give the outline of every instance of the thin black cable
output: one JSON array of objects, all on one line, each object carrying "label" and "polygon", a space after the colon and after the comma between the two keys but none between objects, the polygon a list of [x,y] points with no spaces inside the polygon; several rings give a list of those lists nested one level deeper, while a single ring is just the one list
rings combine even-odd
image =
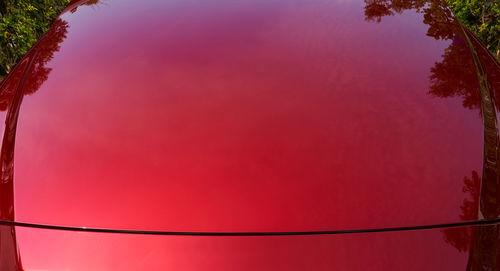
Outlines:
[{"label": "thin black cable", "polygon": [[301,235],[323,235],[344,234],[367,233],[386,232],[405,231],[460,227],[496,224],[500,223],[500,219],[496,219],[492,220],[484,220],[465,222],[428,225],[414,226],[383,228],[364,229],[344,230],[322,231],[309,231],[287,232],[191,232],[169,231],[128,230],[116,229],[93,228],[81,227],[59,226],[29,223],[6,221],[0,220],[0,225],[42,229],[70,231],[84,232],[105,233],[133,234],[154,235],[190,236],[278,236]]}]

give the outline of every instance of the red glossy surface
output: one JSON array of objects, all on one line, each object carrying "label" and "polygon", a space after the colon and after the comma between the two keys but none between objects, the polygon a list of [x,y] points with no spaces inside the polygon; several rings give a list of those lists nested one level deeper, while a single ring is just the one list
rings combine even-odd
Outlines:
[{"label": "red glossy surface", "polygon": [[[418,13],[396,16],[410,22],[372,23],[363,19],[363,4],[286,3],[282,2],[237,4],[220,1],[209,8],[186,2],[177,4],[111,2],[98,8],[81,7],[74,14],[66,13],[60,22],[67,36],[46,65],[51,70],[48,78],[34,94],[24,98],[18,125],[15,174],[16,212],[19,221],[66,225],[175,230],[236,231],[308,230],[389,226],[457,221],[464,196],[461,192],[464,178],[481,169],[482,147],[482,126],[478,111],[463,108],[461,99],[442,99],[429,94],[429,65],[436,61],[449,41],[438,41],[417,32],[427,28]],[[126,10],[134,10],[139,22],[124,24]],[[339,23],[354,26],[350,32],[327,27]],[[314,13],[327,14],[334,9],[337,16],[324,18]],[[394,48],[387,48],[387,33],[391,34]],[[169,12],[175,13],[186,12],[183,16],[164,16]],[[408,27],[417,27],[410,36]],[[420,55],[410,46],[418,46]],[[40,46],[54,46],[43,41]]]},{"label": "red glossy surface", "polygon": [[64,13],[47,35],[32,51],[34,65],[28,72],[24,96],[16,100],[10,95],[1,96],[12,112],[16,111],[12,104],[21,104],[15,132],[15,150],[12,159],[16,221],[58,225],[127,229],[179,231],[303,231],[357,229],[445,223],[476,220],[483,163],[483,128],[480,109],[481,101],[473,61],[464,35],[447,8],[434,3],[417,10],[411,1],[399,3],[404,11],[399,15],[397,6],[379,6],[359,1],[152,1],[112,1],[80,6]]},{"label": "red glossy surface", "polygon": [[[92,1],[73,1],[53,27],[0,86],[0,118],[5,120],[0,160],[0,220],[120,229],[232,232],[342,230],[446,223],[498,218],[500,213],[498,181],[498,132],[493,104],[499,109],[500,67],[474,38],[465,36],[448,9],[435,2],[426,4],[415,1],[383,2],[305,1],[146,1],[142,2],[110,0],[103,3]],[[424,270],[498,270],[500,246],[498,225],[489,225],[405,231],[293,236],[182,236],[102,233],[38,229],[1,225],[0,230],[0,270]],[[492,90],[486,94],[478,88],[480,84]],[[486,80],[478,81],[476,71]]]},{"label": "red glossy surface", "polygon": [[[265,270],[498,270],[496,263],[499,258],[498,226],[479,226],[473,227],[397,232],[358,234],[302,236],[230,237],[160,236],[74,232],[21,228],[16,228],[23,270]],[[479,238],[483,238],[482,242],[472,241]]]}]

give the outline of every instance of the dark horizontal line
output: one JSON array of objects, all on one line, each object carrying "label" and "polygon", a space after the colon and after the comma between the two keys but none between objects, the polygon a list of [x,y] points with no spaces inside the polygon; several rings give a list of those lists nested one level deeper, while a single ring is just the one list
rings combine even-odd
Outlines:
[{"label": "dark horizontal line", "polygon": [[366,233],[384,232],[405,231],[432,229],[482,225],[487,225],[500,223],[500,219],[496,219],[492,220],[484,220],[465,222],[442,224],[415,226],[384,228],[363,229],[345,230],[321,231],[309,231],[287,232],[191,232],[169,231],[128,230],[95,228],[79,227],[59,226],[18,222],[6,221],[0,220],[0,225],[4,225],[31,228],[84,232],[107,233],[132,234],[155,235],[199,236],[277,236],[300,235],[324,235],[343,234]]}]

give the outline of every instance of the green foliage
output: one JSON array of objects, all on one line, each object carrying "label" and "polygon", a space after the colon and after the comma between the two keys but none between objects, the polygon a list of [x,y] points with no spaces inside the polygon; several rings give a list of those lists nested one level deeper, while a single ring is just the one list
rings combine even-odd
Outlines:
[{"label": "green foliage", "polygon": [[36,41],[42,37],[62,10],[69,2],[69,0],[1,0],[0,7],[0,77],[8,73],[12,68],[32,46]]},{"label": "green foliage", "polygon": [[492,0],[445,0],[453,11],[459,20],[473,32],[485,45],[496,58],[500,61],[500,1]]}]

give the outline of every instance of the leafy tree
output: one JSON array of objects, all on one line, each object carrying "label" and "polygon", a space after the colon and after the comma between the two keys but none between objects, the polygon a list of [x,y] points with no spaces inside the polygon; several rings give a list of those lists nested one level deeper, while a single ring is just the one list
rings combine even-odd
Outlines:
[{"label": "leafy tree", "polygon": [[0,3],[0,78],[8,73],[12,68],[32,46],[38,40],[46,33],[57,16],[70,1],[68,0],[2,0]]},{"label": "leafy tree", "polygon": [[500,1],[490,0],[446,0],[446,1],[459,20],[473,32],[482,42],[491,53],[500,61]]}]

